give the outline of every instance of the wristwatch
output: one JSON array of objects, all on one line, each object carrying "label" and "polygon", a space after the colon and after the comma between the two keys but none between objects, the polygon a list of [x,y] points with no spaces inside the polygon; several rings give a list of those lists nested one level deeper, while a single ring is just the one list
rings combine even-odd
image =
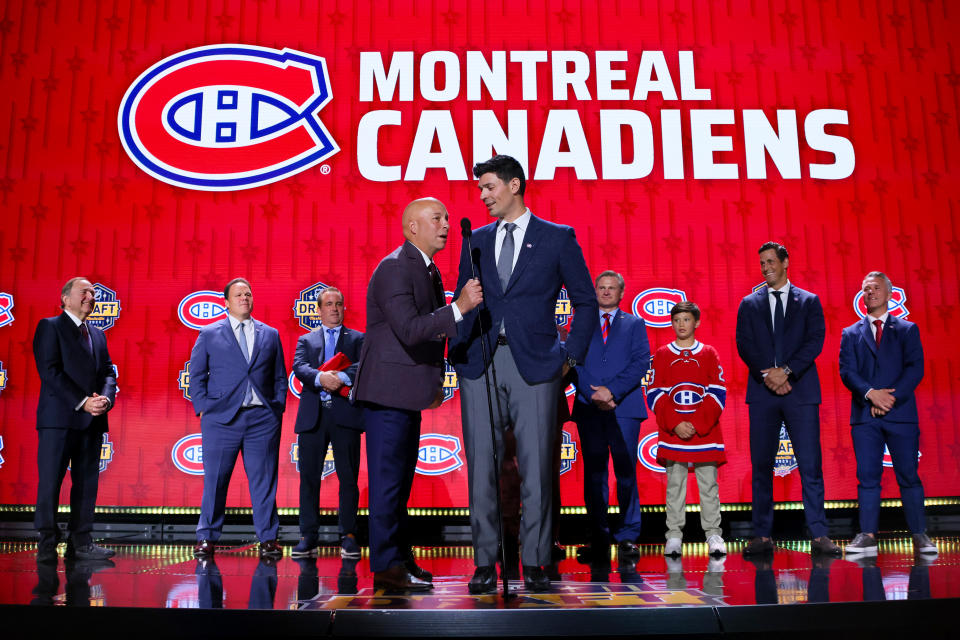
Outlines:
[{"label": "wristwatch", "polygon": [[792,371],[789,366],[783,366],[782,369],[785,375],[788,377],[792,374]]},{"label": "wristwatch", "polygon": [[571,369],[576,367],[578,363],[578,361],[573,357],[569,355],[566,358],[566,363]]}]

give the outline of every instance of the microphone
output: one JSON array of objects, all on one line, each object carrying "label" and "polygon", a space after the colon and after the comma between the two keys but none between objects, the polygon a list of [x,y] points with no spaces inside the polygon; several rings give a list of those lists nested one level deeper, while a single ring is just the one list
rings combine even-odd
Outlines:
[{"label": "microphone", "polygon": [[467,218],[462,218],[460,221],[461,233],[464,238],[470,238],[472,234],[471,221]]}]

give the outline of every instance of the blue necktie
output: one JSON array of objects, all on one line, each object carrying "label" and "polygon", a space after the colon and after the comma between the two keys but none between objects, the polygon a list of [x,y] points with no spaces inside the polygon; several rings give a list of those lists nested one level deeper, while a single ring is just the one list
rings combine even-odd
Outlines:
[{"label": "blue necktie", "polygon": [[[249,364],[250,356],[245,333],[245,322],[241,322],[239,325],[240,337],[239,341],[242,353]],[[253,399],[252,387],[248,379],[247,381],[244,395],[243,406],[251,406]]]},{"label": "blue necktie", "polygon": [[775,304],[773,330],[774,344],[775,366],[782,366],[784,358],[783,353],[783,346],[785,329],[784,328],[785,314],[781,296],[783,291],[773,291],[772,293],[776,299]]},{"label": "blue necktie", "polygon": [[[336,352],[336,329],[326,329],[327,335],[325,346],[325,351],[324,362],[334,356]],[[330,394],[325,390],[321,392],[320,397],[322,401],[329,401],[331,398]]]}]

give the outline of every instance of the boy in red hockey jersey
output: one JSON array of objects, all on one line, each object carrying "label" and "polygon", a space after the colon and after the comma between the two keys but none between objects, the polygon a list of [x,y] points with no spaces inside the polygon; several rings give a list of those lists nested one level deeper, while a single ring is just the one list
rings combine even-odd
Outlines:
[{"label": "boy in red hockey jersey", "polygon": [[701,521],[711,555],[723,555],[727,551],[721,533],[719,491],[717,481],[718,467],[726,462],[722,435],[718,422],[724,406],[726,393],[722,369],[715,349],[696,340],[695,333],[700,324],[700,309],[693,302],[683,301],[676,304],[671,311],[671,323],[676,335],[675,341],[658,349],[653,358],[653,375],[647,391],[647,404],[656,415],[659,431],[657,462],[665,467],[668,478],[666,492],[666,541],[664,553],[669,556],[680,556],[685,513],[687,476],[691,468],[696,474],[700,497]]}]

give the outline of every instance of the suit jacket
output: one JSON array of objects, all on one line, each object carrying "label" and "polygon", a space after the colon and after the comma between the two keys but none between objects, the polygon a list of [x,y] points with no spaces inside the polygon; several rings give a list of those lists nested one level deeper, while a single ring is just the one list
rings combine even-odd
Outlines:
[{"label": "suit jacket", "polygon": [[58,316],[41,319],[37,327],[33,342],[35,360],[41,383],[37,414],[37,428],[56,428],[108,430],[107,413],[96,417],[77,407],[81,400],[95,392],[108,398],[113,408],[116,394],[116,382],[114,369],[108,352],[105,334],[101,329],[88,325],[88,330],[93,348],[93,356],[86,350],[80,330],[65,312]]},{"label": "suit jacket", "polygon": [[618,309],[608,332],[608,340],[604,344],[600,326],[594,333],[584,362],[576,367],[576,383],[577,390],[573,410],[573,419],[578,422],[589,418],[597,410],[590,398],[594,391],[590,386],[606,386],[611,392],[617,405],[614,411],[618,418],[646,419],[647,412],[641,385],[650,365],[650,351],[644,320]]},{"label": "suit jacket", "polygon": [[[572,227],[548,222],[531,215],[519,255],[505,291],[501,285],[495,260],[496,222],[475,230],[472,236],[473,251],[478,257],[476,268],[483,288],[484,303],[464,316],[459,336],[451,342],[450,359],[458,374],[470,379],[480,378],[484,369],[480,336],[479,316],[483,313],[492,356],[497,347],[497,336],[503,323],[513,358],[521,375],[527,383],[534,384],[557,378],[568,353],[578,361],[583,361],[592,336],[598,325],[598,306],[592,280]],[[556,302],[561,286],[565,286],[576,316],[564,347],[560,346],[555,317]],[[464,285],[472,276],[471,257],[465,241],[462,246],[456,297]]]},{"label": "suit jacket", "polygon": [[[801,289],[791,283],[790,296],[785,312],[785,330],[783,350],[785,362],[779,364],[789,366],[792,371],[789,380],[793,390],[787,396],[799,404],[819,404],[821,400],[821,391],[815,360],[822,351],[825,335],[825,323],[822,307],[816,295]],[[774,366],[773,328],[767,287],[743,297],[738,310],[736,332],[737,351],[749,370],[746,399],[746,403],[761,402],[778,396],[765,386],[761,370]]]},{"label": "suit jacket", "polygon": [[[295,434],[313,429],[319,421],[322,409],[320,397],[323,388],[315,384],[319,371],[318,367],[325,361],[325,329],[322,325],[317,329],[298,338],[293,364],[293,369],[296,376],[303,384],[295,426]],[[336,351],[343,353],[353,364],[344,371],[351,383],[355,382],[364,334],[342,325],[336,345]],[[362,410],[338,393],[332,393],[331,397],[332,403],[330,410],[336,424],[347,427],[362,430]]]},{"label": "suit jacket", "polygon": [[393,408],[417,411],[427,408],[434,400],[442,385],[445,370],[444,353],[447,337],[456,335],[457,327],[452,308],[448,305],[438,307],[431,278],[420,252],[411,242],[406,242],[380,261],[372,276],[367,291],[367,325],[353,395],[356,400],[374,403]]},{"label": "suit jacket", "polygon": [[923,351],[917,324],[889,315],[884,326],[879,349],[871,330],[869,316],[843,330],[840,348],[839,372],[842,380],[852,394],[850,423],[854,425],[872,420],[870,412],[871,404],[864,396],[869,389],[893,388],[896,401],[894,407],[881,419],[893,422],[919,422],[914,392],[924,375]]},{"label": "suit jacket", "polygon": [[241,408],[248,379],[263,404],[273,411],[279,421],[285,408],[288,383],[282,347],[277,329],[253,319],[255,335],[250,361],[246,361],[228,317],[200,331],[192,351],[189,366],[190,381],[188,387],[196,415],[203,414],[221,423],[229,423]]}]

